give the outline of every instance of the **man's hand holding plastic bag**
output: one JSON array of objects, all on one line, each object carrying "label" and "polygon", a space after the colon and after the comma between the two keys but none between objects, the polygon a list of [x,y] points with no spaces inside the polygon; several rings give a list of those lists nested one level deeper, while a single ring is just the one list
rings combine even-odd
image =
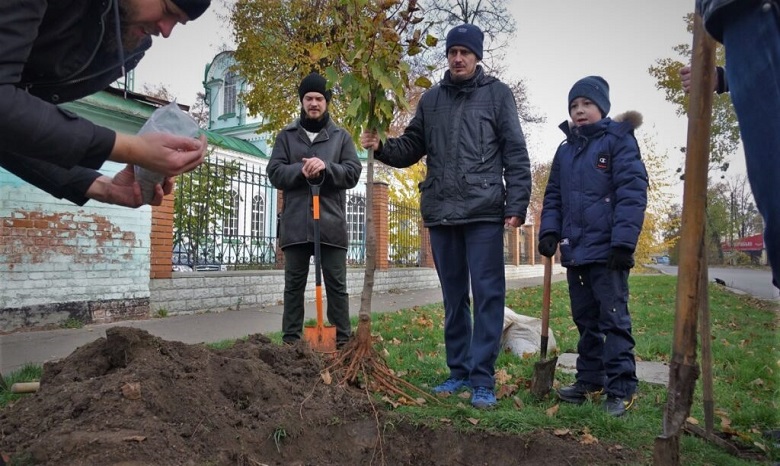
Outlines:
[{"label": "man's hand holding plastic bag", "polygon": [[[140,207],[145,204],[141,190],[141,186],[136,180],[133,165],[128,164],[125,168],[112,177],[102,176],[96,179],[89,188],[86,194],[90,198],[101,202],[134,208]],[[154,193],[149,205],[161,205],[164,196],[171,193],[173,188],[173,180],[169,177],[165,177],[162,183],[154,185]]]},{"label": "man's hand holding plastic bag", "polygon": [[197,138],[156,132],[137,134],[136,136],[117,133],[114,152],[122,155],[112,156],[111,160],[135,165],[165,176],[174,176],[191,171],[202,163],[206,153],[207,145],[205,135]]},{"label": "man's hand holding plastic bag", "polygon": [[202,163],[206,154],[207,144],[205,135],[198,137],[199,129],[194,119],[180,109],[176,103],[173,102],[156,110],[144,125],[136,136],[118,134],[110,159],[119,162],[125,162],[130,164],[112,179],[107,177],[101,177],[89,188],[88,197],[105,202],[132,207],[137,207],[144,204],[160,205],[163,196],[170,193],[173,185],[170,177],[191,171]]}]

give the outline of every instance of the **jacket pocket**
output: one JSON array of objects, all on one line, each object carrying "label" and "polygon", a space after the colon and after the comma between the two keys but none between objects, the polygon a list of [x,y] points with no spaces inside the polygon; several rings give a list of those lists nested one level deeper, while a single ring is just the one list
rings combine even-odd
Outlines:
[{"label": "jacket pocket", "polygon": [[505,196],[505,191],[501,176],[492,174],[476,174],[472,173],[464,175],[465,181],[467,185],[467,191],[465,197],[466,210],[463,218],[468,219],[477,218],[494,217],[499,218],[503,216]]},{"label": "jacket pocket", "polygon": [[433,221],[440,216],[436,215],[436,211],[440,210],[441,206],[437,200],[438,198],[436,186],[438,185],[436,177],[428,177],[418,184],[418,188],[420,192],[420,209],[424,221],[429,222]]}]

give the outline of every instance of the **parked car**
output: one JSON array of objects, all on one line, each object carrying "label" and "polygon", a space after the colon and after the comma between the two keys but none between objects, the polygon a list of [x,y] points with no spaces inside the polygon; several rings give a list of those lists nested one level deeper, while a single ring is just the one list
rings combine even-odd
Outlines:
[{"label": "parked car", "polygon": [[663,256],[656,257],[656,263],[660,265],[670,265],[670,260],[669,256],[665,256],[667,255]]},{"label": "parked car", "polygon": [[190,272],[223,271],[227,270],[226,266],[217,261],[212,261],[205,259],[194,261],[186,250],[180,246],[175,246],[173,250],[172,261],[172,271],[177,272]]}]

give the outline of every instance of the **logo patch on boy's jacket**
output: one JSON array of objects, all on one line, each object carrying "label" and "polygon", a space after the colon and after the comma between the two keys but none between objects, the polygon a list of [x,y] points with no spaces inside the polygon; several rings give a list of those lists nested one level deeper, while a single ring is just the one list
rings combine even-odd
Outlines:
[{"label": "logo patch on boy's jacket", "polygon": [[609,155],[605,153],[603,153],[598,155],[596,168],[603,170],[607,170],[609,167]]}]

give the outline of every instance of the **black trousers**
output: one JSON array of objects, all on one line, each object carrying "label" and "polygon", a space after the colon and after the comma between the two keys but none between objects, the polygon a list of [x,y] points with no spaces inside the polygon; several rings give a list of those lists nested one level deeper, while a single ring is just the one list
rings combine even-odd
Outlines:
[{"label": "black trousers", "polygon": [[583,266],[567,268],[567,275],[571,304],[572,316],[580,335],[578,346],[577,372],[576,379],[591,385],[603,386],[608,395],[625,398],[634,394],[638,383],[634,351],[635,341],[632,334],[632,324],[628,306],[629,293],[628,284],[629,270],[610,270],[603,264],[591,264]]},{"label": "black trousers", "polygon": [[[299,244],[284,248],[285,269],[284,308],[282,326],[284,342],[293,342],[301,339],[304,319],[304,294],[310,268],[310,259],[314,254],[314,243]],[[349,316],[349,296],[347,292],[346,269],[346,249],[324,245],[321,245],[321,261],[327,308],[326,314],[328,322],[336,327],[337,339],[338,343],[346,342],[351,337],[351,326]]]}]

